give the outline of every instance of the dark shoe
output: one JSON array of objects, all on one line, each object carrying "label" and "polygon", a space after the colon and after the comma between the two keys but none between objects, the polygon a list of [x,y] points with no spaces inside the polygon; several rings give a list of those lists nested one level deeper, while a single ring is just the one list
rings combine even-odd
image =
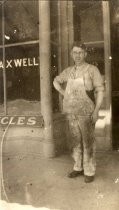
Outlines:
[{"label": "dark shoe", "polygon": [[78,176],[83,175],[85,173],[82,171],[74,171],[76,170],[73,171],[70,173],[68,175],[69,178],[74,178]]},{"label": "dark shoe", "polygon": [[89,183],[94,181],[94,176],[86,176],[85,174],[85,183]]}]

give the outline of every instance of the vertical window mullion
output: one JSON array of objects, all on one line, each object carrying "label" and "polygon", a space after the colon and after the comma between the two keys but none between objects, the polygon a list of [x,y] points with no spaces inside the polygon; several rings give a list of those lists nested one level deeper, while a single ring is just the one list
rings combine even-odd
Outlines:
[{"label": "vertical window mullion", "polygon": [[4,91],[4,112],[6,116],[7,112],[7,97],[6,82],[6,73],[5,58],[5,38],[4,40],[5,34],[5,24],[4,9],[4,5],[5,7],[4,2],[3,0],[2,7],[2,38],[3,52],[3,77]]}]

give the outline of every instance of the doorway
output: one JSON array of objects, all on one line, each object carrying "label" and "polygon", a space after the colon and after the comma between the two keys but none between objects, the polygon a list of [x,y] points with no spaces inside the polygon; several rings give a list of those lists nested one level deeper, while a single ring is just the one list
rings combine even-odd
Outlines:
[{"label": "doorway", "polygon": [[112,141],[114,151],[119,149],[119,23],[112,25],[112,35],[111,39],[112,53]]},{"label": "doorway", "polygon": [[110,2],[110,6],[111,22],[111,52],[112,58],[111,67],[111,71],[112,93],[112,145],[114,150],[118,150],[119,148],[119,4],[116,0],[114,4]]}]

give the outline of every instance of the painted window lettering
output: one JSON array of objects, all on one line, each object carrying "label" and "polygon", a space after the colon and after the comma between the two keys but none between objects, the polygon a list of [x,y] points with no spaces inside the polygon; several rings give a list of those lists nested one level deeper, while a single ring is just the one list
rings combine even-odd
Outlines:
[{"label": "painted window lettering", "polygon": [[16,125],[20,126],[23,125],[27,125],[32,126],[37,124],[37,117],[32,117],[18,116],[14,116],[8,117],[10,116],[3,116],[5,117],[0,117],[0,124],[3,125],[8,125],[8,124],[12,125]]},{"label": "painted window lettering", "polygon": [[[20,67],[18,68],[23,67],[38,66],[39,65],[38,60],[38,59],[34,57],[32,58],[19,58],[8,60],[6,60],[6,69],[11,68],[17,67],[15,68]],[[3,68],[3,61],[0,61],[0,68]]]}]

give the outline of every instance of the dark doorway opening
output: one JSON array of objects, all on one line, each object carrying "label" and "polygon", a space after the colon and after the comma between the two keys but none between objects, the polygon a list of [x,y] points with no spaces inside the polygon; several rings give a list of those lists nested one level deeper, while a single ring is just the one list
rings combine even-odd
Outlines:
[{"label": "dark doorway opening", "polygon": [[112,16],[111,21],[111,44],[112,62],[112,67],[111,65],[112,73],[112,143],[113,149],[118,150],[119,148],[119,5],[117,4],[111,4],[111,12]]}]

